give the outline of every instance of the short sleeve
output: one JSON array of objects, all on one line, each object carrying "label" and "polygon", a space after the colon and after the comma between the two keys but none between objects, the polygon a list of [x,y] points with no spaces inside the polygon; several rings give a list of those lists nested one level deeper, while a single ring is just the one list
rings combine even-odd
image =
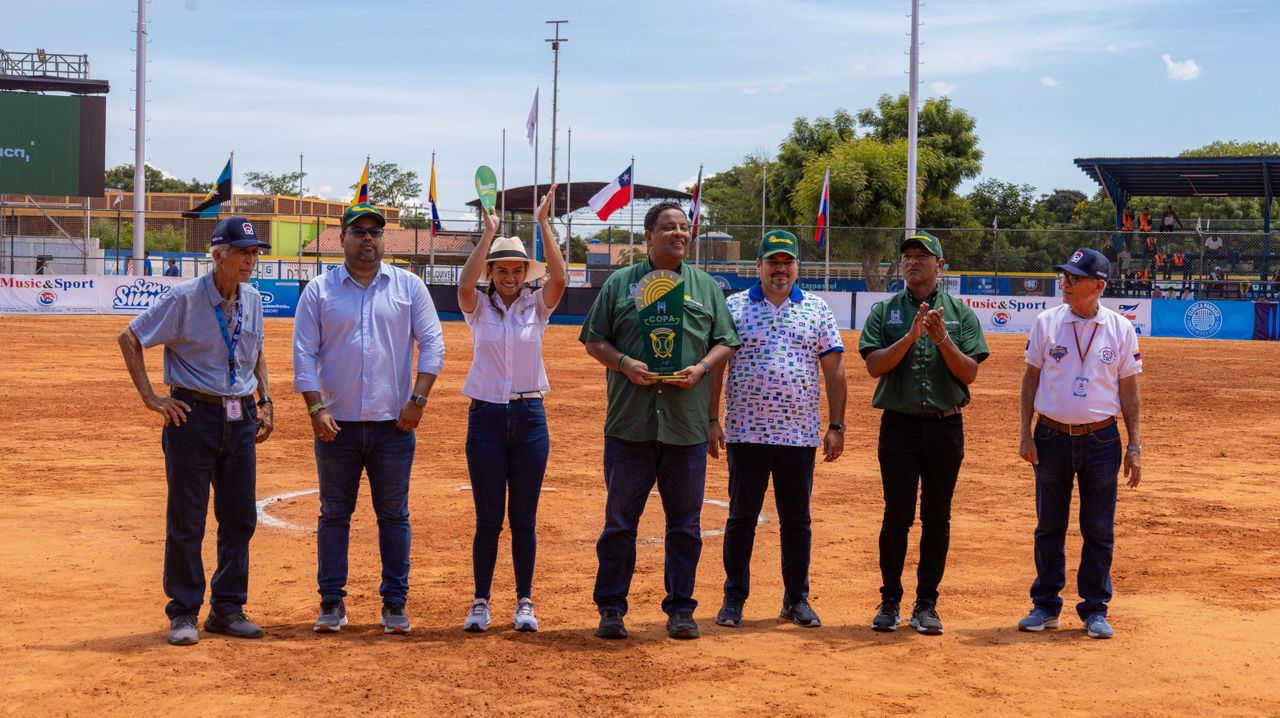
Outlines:
[{"label": "short sleeve", "polygon": [[531,296],[535,303],[534,306],[539,318],[544,325],[548,323],[550,316],[555,312],[556,306],[547,307],[545,303],[544,298],[544,291],[545,287],[540,287],[533,292]]},{"label": "short sleeve", "polygon": [[960,347],[963,353],[980,363],[989,357],[989,349],[979,320],[974,312],[965,306],[961,313],[961,343]]},{"label": "short sleeve", "polygon": [[1126,319],[1118,323],[1122,328],[1122,356],[1117,376],[1122,379],[1137,375],[1143,371],[1142,357],[1138,343],[1136,332],[1131,322]]},{"label": "short sleeve", "polygon": [[1044,353],[1042,350],[1045,322],[1043,320],[1043,314],[1033,322],[1028,338],[1027,344],[1024,353],[1024,359],[1027,364],[1037,369],[1041,369],[1044,362]]},{"label": "short sleeve", "polygon": [[819,299],[821,308],[819,318],[820,325],[819,330],[819,353],[820,357],[835,351],[844,352],[843,340],[837,322],[832,311],[825,301]]},{"label": "short sleeve", "polygon": [[173,342],[178,338],[179,330],[183,323],[181,315],[183,304],[176,299],[174,290],[162,294],[152,306],[129,323],[129,327],[143,348],[148,348]]},{"label": "short sleeve", "polygon": [[859,341],[859,351],[865,359],[872,351],[884,348],[884,340],[882,331],[885,303],[889,300],[884,300],[873,305],[865,323]]},{"label": "short sleeve", "polygon": [[592,305],[583,324],[579,339],[583,344],[601,341],[612,341],[614,335],[613,318],[613,306],[616,300],[617,288],[620,282],[611,277],[602,288]]},{"label": "short sleeve", "polygon": [[741,341],[723,293],[716,284],[712,293],[715,310],[715,318],[709,343],[710,347],[721,345],[735,348],[741,346]]}]

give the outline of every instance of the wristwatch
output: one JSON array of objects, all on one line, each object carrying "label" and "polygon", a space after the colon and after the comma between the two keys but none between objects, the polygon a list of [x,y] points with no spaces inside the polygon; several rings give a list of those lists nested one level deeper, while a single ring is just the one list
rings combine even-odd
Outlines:
[{"label": "wristwatch", "polygon": [[273,404],[272,398],[268,397],[263,397],[255,404],[260,408],[267,404]]},{"label": "wristwatch", "polygon": [[409,398],[413,403],[419,407],[424,407],[427,402],[427,397],[419,394],[414,394]]},{"label": "wristwatch", "polygon": [[845,424],[841,423],[830,423],[828,427],[829,430],[833,430],[839,433],[844,434],[846,429]]}]

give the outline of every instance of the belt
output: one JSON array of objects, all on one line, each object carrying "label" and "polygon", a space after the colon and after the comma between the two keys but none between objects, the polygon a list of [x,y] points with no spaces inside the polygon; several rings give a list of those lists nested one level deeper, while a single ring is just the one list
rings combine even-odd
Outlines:
[{"label": "belt", "polygon": [[961,414],[962,408],[958,406],[949,409],[935,412],[921,413],[893,412],[914,418],[934,418],[938,419],[950,417],[956,415]]},{"label": "belt", "polygon": [[206,393],[180,387],[174,387],[170,393],[177,398],[187,398],[204,403],[222,406],[227,398],[234,398],[243,401],[252,399],[252,395],[248,395],[237,397],[225,397]]},{"label": "belt", "polygon": [[524,392],[512,392],[507,400],[512,401],[530,399],[542,399],[544,394],[540,391],[528,391]]},{"label": "belt", "polygon": [[1064,424],[1040,415],[1037,422],[1048,428],[1070,436],[1083,436],[1091,434],[1116,424],[1115,416],[1089,424]]}]

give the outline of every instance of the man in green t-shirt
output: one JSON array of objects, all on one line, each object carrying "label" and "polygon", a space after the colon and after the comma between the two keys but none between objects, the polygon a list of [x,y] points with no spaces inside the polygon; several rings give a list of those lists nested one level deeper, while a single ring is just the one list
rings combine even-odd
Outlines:
[{"label": "man in green t-shirt", "polygon": [[[700,514],[704,494],[710,382],[702,380],[726,362],[740,342],[721,289],[710,275],[683,262],[690,239],[688,218],[678,203],[664,202],[649,209],[644,220],[647,260],[614,272],[605,283],[592,306],[579,336],[589,355],[607,368],[608,405],[605,426],[604,465],[607,494],[605,526],[597,544],[599,566],[593,597],[602,616],[596,636],[618,640],[627,636],[623,619],[636,556],[636,530],[651,489],[656,482],[666,516],[664,583],[668,591],[661,607],[668,614],[667,629],[671,638],[690,639],[700,635],[692,615],[697,605],[692,594],[701,547]],[[654,269],[679,273],[684,291],[680,380],[658,381],[643,359],[647,337],[634,300],[639,282]]]},{"label": "man in green t-shirt", "polygon": [[972,309],[939,289],[938,280],[945,264],[939,238],[921,230],[900,244],[901,269],[907,288],[871,308],[858,346],[871,376],[879,379],[872,405],[883,410],[878,447],[885,505],[879,541],[882,601],[871,627],[878,631],[895,631],[899,623],[899,606],[904,593],[901,580],[909,530],[915,518],[916,496],[919,489],[921,530],[916,596],[910,624],[922,633],[937,635],[944,630],[935,608],[949,544],[951,501],[964,453],[962,407],[970,403],[969,385],[976,379],[979,364],[989,355],[981,327]]}]

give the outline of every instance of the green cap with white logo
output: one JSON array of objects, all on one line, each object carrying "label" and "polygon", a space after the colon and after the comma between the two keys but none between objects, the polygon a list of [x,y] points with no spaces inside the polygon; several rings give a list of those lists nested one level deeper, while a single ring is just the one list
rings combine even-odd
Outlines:
[{"label": "green cap with white logo", "polygon": [[937,237],[926,231],[917,231],[902,241],[899,248],[900,254],[913,243],[918,244],[931,254],[940,260],[944,258],[941,242]]},{"label": "green cap with white logo", "polygon": [[764,235],[761,241],[757,257],[762,259],[777,253],[785,253],[799,260],[798,241],[794,234],[783,230],[773,230]]}]

